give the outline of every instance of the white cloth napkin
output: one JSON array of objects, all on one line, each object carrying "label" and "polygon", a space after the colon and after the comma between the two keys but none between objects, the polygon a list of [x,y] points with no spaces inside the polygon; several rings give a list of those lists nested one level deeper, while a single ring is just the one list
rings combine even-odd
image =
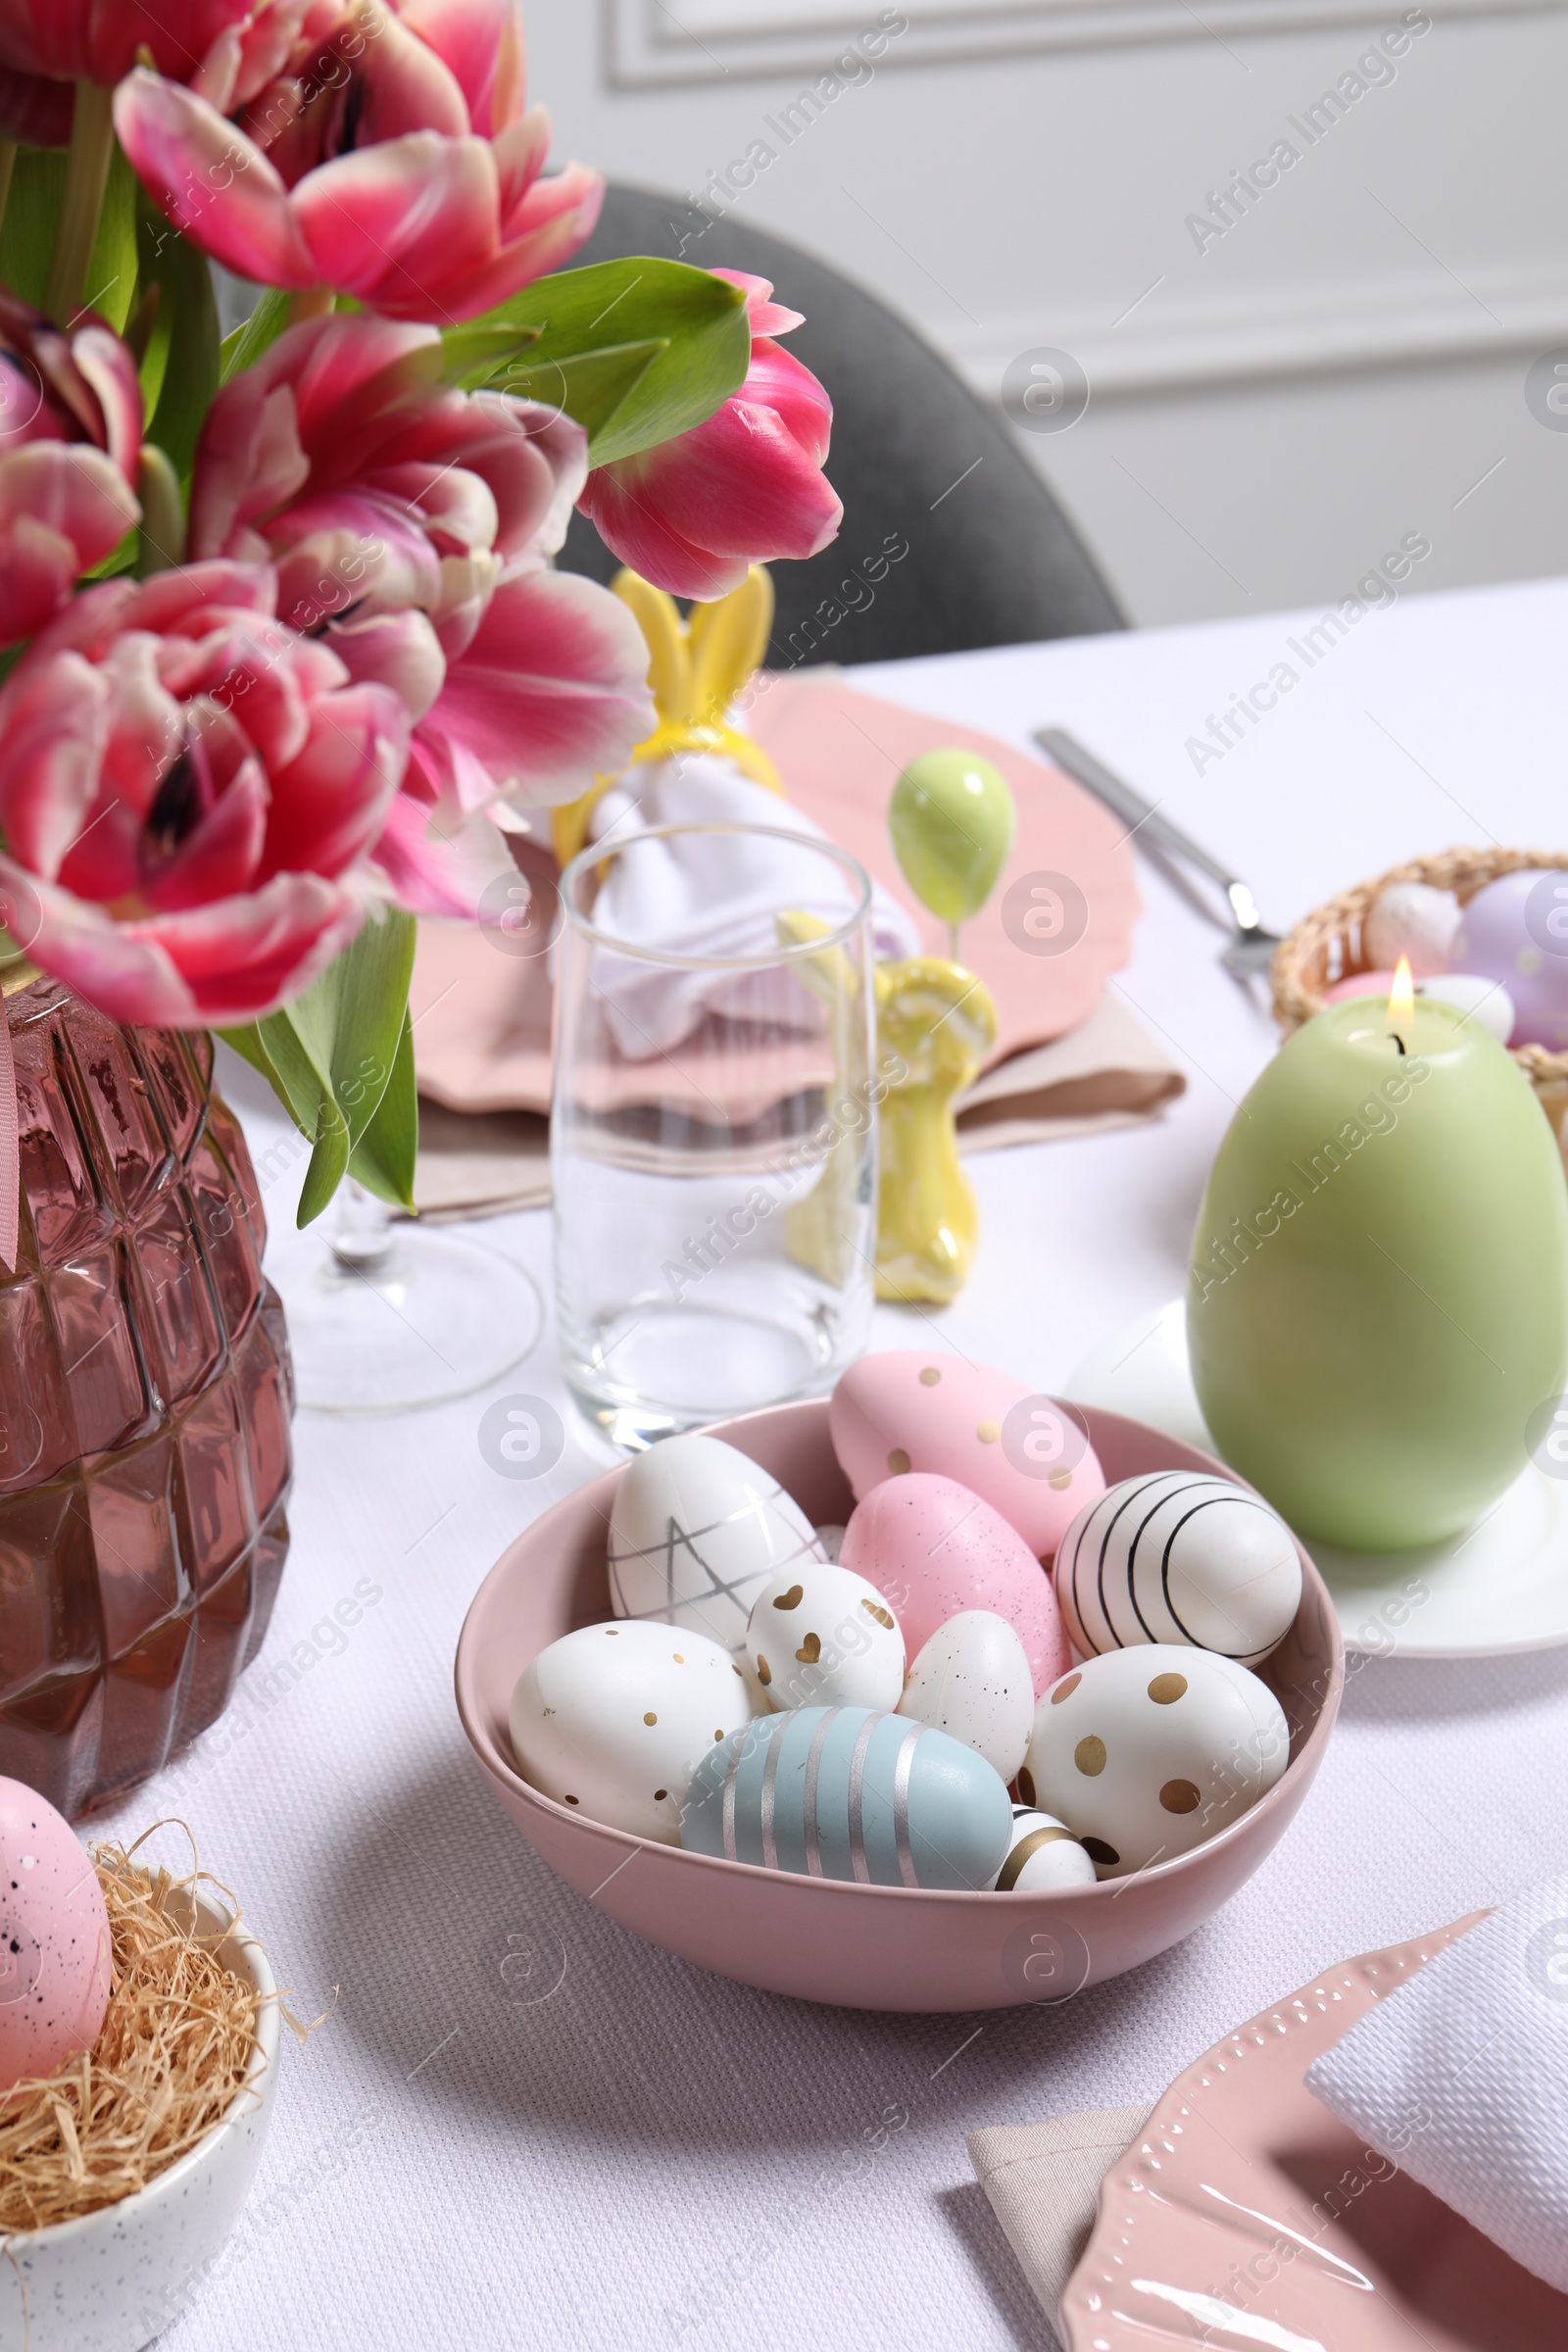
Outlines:
[{"label": "white cloth napkin", "polygon": [[[668,953],[712,958],[766,955],[779,944],[775,918],[782,910],[802,910],[838,928],[853,914],[858,896],[852,879],[836,862],[783,840],[719,835],[679,837],[613,861],[594,906],[594,927],[620,940]],[[634,1061],[668,1052],[690,1036],[708,1011],[754,1018],[811,1034],[820,1022],[809,995],[777,966],[740,973],[660,966],[603,950],[596,955],[593,978],[623,1054]],[[689,753],[630,769],[598,803],[589,823],[593,840],[621,839],[654,826],[686,823],[740,823],[818,841],[826,837],[812,819],[745,775],[719,754]],[[913,924],[889,896],[874,886],[872,907],[874,953],[879,958],[916,956],[921,950]]]},{"label": "white cloth napkin", "polygon": [[1457,1940],[1381,2001],[1306,2072],[1306,2085],[1338,2116],[1521,2264],[1556,2289],[1568,2292],[1568,1875],[1528,1887]]}]

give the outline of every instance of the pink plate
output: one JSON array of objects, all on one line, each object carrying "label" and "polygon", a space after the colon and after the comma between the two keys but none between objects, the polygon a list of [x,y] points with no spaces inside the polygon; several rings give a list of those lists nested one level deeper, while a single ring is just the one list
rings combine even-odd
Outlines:
[{"label": "pink plate", "polygon": [[[909,915],[928,954],[949,954],[946,927],[917,902],[899,870],[886,828],[886,810],[900,767],[938,745],[971,749],[993,760],[1013,791],[1018,824],[1008,863],[985,907],[962,931],[963,960],[989,985],[1000,1022],[992,1063],[1064,1034],[1092,1011],[1109,974],[1128,962],[1139,902],[1131,848],[1121,823],[1060,771],[979,731],[882,702],[826,675],[769,677],[751,710],[752,729],[778,765],[790,801],[861,862]],[[421,924],[411,999],[420,1091],[455,1111],[548,1110],[551,1097],[552,985],[546,946],[556,921],[555,860],[541,848],[514,835],[514,847],[534,893],[527,927],[500,953],[495,931],[441,923]],[[1015,894],[1047,874],[1065,875],[1083,898],[1084,933],[1060,954],[1019,953]]]},{"label": "pink plate", "polygon": [[1487,1915],[1479,1911],[1435,1934],[1339,1964],[1231,2034],[1189,2069],[1161,2098],[1139,2141],[1106,2175],[1093,2235],[1063,2294],[1059,2327],[1069,2352],[1157,2352],[1157,2346],[1276,2347],[1278,2352],[1560,2352],[1568,2342],[1568,2299],[1534,2278],[1446,2205],[1363,2143],[1304,2087],[1304,2071],[1381,1997]]},{"label": "pink plate", "polygon": [[[536,1848],[576,1888],[636,1934],[702,1966],[767,1990],[868,2009],[948,2012],[1054,2002],[1135,1966],[1183,1937],[1218,1909],[1259,1866],[1295,1816],[1322,1760],[1340,1700],[1345,1666],[1338,1624],[1325,1587],[1304,1551],[1301,1603],[1293,1630],[1261,1669],[1292,1722],[1291,1763],[1260,1802],[1204,1844],[1129,1880],[1042,1894],[930,1891],[816,1880],[685,1852],[581,1818],[530,1788],[514,1765],[506,1723],[512,1690],[526,1662],[564,1632],[611,1616],[605,1549],[617,1468],[578,1490],[523,1533],[491,1571],[468,1610],[456,1656],[456,1696],[465,1729],[498,1799]],[[827,1400],[815,1398],[717,1424],[714,1432],[771,1471],[816,1525],[847,1521],[854,1499],[829,1446]],[[1107,1482],[1164,1467],[1235,1475],[1178,1440],[1092,1407],[1085,1416]]]}]

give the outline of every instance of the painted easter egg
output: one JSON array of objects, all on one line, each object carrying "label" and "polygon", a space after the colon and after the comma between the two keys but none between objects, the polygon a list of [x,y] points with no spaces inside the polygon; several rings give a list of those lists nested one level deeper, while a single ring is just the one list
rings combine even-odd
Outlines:
[{"label": "painted easter egg", "polygon": [[1069,1653],[1051,1581],[1022,1536],[995,1509],[952,1478],[912,1471],[876,1487],[858,1503],[846,1529],[841,1563],[874,1584],[899,1619],[908,1655],[916,1658],[937,1630],[961,1611],[984,1608],[1008,1620],[1020,1638],[1037,1696],[1067,1666]]},{"label": "painted easter egg", "polygon": [[681,1844],[688,1850],[810,1876],[881,1886],[976,1890],[992,1887],[1008,1844],[1012,1806],[1001,1778],[971,1748],[921,1722],[858,1707],[813,1707],[760,1719],[704,1757],[693,1776],[681,1822]]},{"label": "painted easter egg", "polygon": [[653,1622],[623,1621],[578,1629],[557,1640],[528,1664],[515,1687],[510,1708],[511,1742],[523,1778],[555,1801],[596,1820],[647,1838],[678,1844],[681,1804],[699,1761],[750,1719],[752,1704],[741,1670],[728,1649],[688,1629]]},{"label": "painted easter egg", "polygon": [[1374,902],[1363,923],[1362,942],[1365,956],[1373,965],[1393,970],[1404,956],[1415,978],[1443,972],[1450,965],[1452,944],[1462,913],[1455,894],[1419,881],[1407,881],[1388,886]]},{"label": "painted easter egg", "polygon": [[1108,1650],[1067,1673],[1039,1702],[1026,1761],[1018,1777],[1019,1793],[1072,1828],[1102,1879],[1118,1878],[1190,1850],[1235,1820],[1279,1779],[1289,1758],[1289,1730],[1277,1698],[1257,1677],[1231,1659],[1183,1645],[1153,1644]]},{"label": "painted easter egg", "polygon": [[1016,811],[1006,782],[991,761],[966,749],[939,749],[920,755],[904,768],[896,783],[888,813],[889,831],[902,873],[925,906],[950,925],[967,920],[984,904],[1006,861],[1013,836]]},{"label": "painted easter egg", "polygon": [[1029,1663],[1017,1632],[1008,1620],[989,1610],[973,1609],[956,1613],[929,1637],[913,1662],[897,1711],[941,1729],[984,1756],[1004,1782],[1010,1782],[1024,1758],[1032,1729],[1035,1695]]},{"label": "painted easter egg", "polygon": [[14,1779],[0,1778],[0,2089],[33,2078],[46,2078],[97,2040],[111,1991],[112,1944],[107,1908],[92,1860],[61,1814],[34,1790]]},{"label": "painted easter egg", "polygon": [[824,1558],[813,1526],[770,1474],[721,1440],[698,1432],[663,1439],[629,1463],[615,1491],[607,1549],[612,1606],[617,1616],[655,1620],[692,1629],[735,1651],[741,1648],[755,1597],[778,1573]]},{"label": "painted easter egg", "polygon": [[770,1710],[781,1711],[808,1705],[847,1704],[885,1710],[896,1708],[905,1684],[905,1643],[897,1620],[878,1590],[859,1575],[832,1563],[807,1562],[766,1584],[752,1608],[744,1652]]},{"label": "painted easter egg", "polygon": [[1009,1375],[952,1354],[901,1349],[862,1357],[840,1378],[830,1401],[830,1435],[836,1455],[858,1498],[862,1500],[879,1485],[912,1470],[956,1479],[1012,1524],[1037,1557],[1050,1555],[1081,1505],[1103,1489],[1104,1480],[1080,1412]]},{"label": "painted easter egg", "polygon": [[1534,1043],[1558,1053],[1568,1048],[1568,871],[1525,869],[1505,874],[1483,886],[1465,905],[1449,956],[1455,969],[1500,982],[1512,999],[1516,1017],[1509,1041],[1515,1047]]},{"label": "painted easter egg", "polygon": [[1095,1864],[1064,1824],[1029,1805],[1014,1804],[1009,1845],[994,1886],[997,1892],[1036,1893],[1056,1888],[1095,1885],[1098,1875]]},{"label": "painted easter egg", "polygon": [[1085,1655],[1133,1644],[1187,1643],[1253,1664],[1277,1645],[1296,1618],[1301,1588],[1300,1558],[1289,1528],[1262,1499],[1223,1478],[1184,1471],[1162,1471],[1120,1481],[1079,1514],[1062,1541],[1054,1570],[1056,1596],[1073,1647]]}]

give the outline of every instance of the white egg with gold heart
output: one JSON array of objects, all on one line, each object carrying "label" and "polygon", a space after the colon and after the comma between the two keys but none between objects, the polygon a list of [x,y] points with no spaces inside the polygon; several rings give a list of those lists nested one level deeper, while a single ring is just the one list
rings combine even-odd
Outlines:
[{"label": "white egg with gold heart", "polygon": [[756,1598],[749,1621],[744,1654],[773,1712],[825,1704],[864,1706],[883,1713],[897,1708],[905,1685],[905,1643],[898,1622],[879,1591],[858,1574],[830,1562],[807,1561],[773,1578]]}]

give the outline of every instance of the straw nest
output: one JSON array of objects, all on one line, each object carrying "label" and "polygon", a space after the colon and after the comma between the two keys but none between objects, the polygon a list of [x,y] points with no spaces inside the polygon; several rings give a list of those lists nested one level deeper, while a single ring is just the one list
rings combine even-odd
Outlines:
[{"label": "straw nest", "polygon": [[[219,1959],[220,1947],[238,1920],[231,1896],[199,1868],[183,1881],[137,1866],[131,1849],[108,1843],[92,1850],[113,1935],[113,1981],[107,2013],[95,2045],[48,2080],[23,2082],[0,2099],[0,2233],[7,2236],[80,2217],[141,2189],[190,2149],[220,2120],[244,2086],[256,2042],[259,2001],[253,1986]],[[200,1932],[195,1899],[203,1883],[226,1898],[234,1916],[219,1935]]]},{"label": "straw nest", "polygon": [[[1488,882],[1518,869],[1568,869],[1568,852],[1494,848],[1485,850],[1461,848],[1410,860],[1338,895],[1303,917],[1279,945],[1272,968],[1273,1004],[1277,1021],[1288,1034],[1323,1008],[1325,989],[1344,977],[1369,968],[1363,943],[1364,923],[1380,893],[1396,882],[1417,881],[1453,892],[1463,905]],[[1568,1055],[1531,1044],[1514,1050],[1513,1056],[1530,1082],[1568,1158]]]}]

